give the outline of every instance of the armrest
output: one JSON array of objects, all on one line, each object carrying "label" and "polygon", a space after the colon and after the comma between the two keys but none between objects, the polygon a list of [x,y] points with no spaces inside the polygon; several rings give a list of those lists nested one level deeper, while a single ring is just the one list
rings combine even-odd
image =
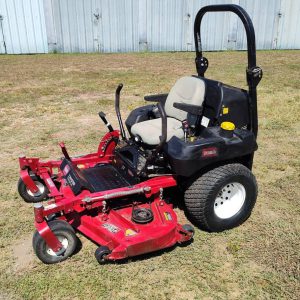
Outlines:
[{"label": "armrest", "polygon": [[168,94],[159,94],[155,95],[149,95],[144,97],[144,100],[147,101],[156,102],[160,102],[164,103],[166,101]]},{"label": "armrest", "polygon": [[194,115],[202,115],[203,108],[204,107],[195,105],[183,103],[174,102],[176,103],[173,103],[173,106],[176,108],[184,111]]}]

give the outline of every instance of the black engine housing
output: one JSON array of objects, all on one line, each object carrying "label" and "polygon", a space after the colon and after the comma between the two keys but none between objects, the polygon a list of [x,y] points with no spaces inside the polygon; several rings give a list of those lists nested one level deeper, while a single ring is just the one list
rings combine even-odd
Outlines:
[{"label": "black engine housing", "polygon": [[187,177],[191,176],[207,166],[215,163],[232,159],[236,159],[252,153],[257,149],[257,144],[253,133],[247,130],[239,129],[234,130],[233,136],[230,138],[223,137],[221,131],[220,127],[213,127],[209,128],[204,128],[198,139],[193,142],[185,142],[176,137],[172,137],[168,143],[165,146],[164,150],[168,158],[172,170],[175,174]]}]

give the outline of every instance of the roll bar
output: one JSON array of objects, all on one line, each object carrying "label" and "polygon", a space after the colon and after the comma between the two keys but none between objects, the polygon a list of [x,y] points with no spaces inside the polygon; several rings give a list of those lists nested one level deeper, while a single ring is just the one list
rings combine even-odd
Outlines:
[{"label": "roll bar", "polygon": [[208,12],[232,12],[236,14],[241,20],[244,26],[246,33],[247,39],[247,43],[248,65],[246,71],[246,76],[247,82],[249,89],[248,93],[250,98],[250,124],[248,129],[252,131],[257,138],[258,125],[257,110],[257,93],[256,88],[260,81],[262,77],[263,73],[261,68],[256,66],[256,53],[255,34],[253,24],[249,15],[243,8],[238,5],[230,4],[224,5],[212,5],[206,6],[200,9],[197,14],[195,19],[194,26],[194,34],[196,57],[195,61],[197,70],[198,76],[203,77],[207,69],[209,64],[207,59],[203,57],[201,39],[201,23],[204,15]]},{"label": "roll bar", "polygon": [[248,59],[248,68],[256,67],[256,51],[255,38],[255,34],[252,22],[249,15],[247,13],[243,8],[237,5],[231,4],[226,5],[212,5],[206,6],[200,9],[197,14],[195,19],[194,26],[194,34],[196,53],[197,58],[202,57],[201,34],[200,29],[201,31],[201,23],[204,15],[208,12],[232,12],[236,14],[242,21],[245,28],[247,37]]}]

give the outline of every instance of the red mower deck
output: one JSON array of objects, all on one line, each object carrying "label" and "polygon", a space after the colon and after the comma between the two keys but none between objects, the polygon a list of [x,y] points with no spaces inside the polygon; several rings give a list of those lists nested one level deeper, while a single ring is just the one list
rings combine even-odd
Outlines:
[{"label": "red mower deck", "polygon": [[[70,158],[63,143],[60,144],[62,150],[70,160],[67,164],[63,166],[64,160],[48,161],[44,162],[36,158],[29,158],[23,157],[19,158],[21,169],[21,177],[29,190],[34,194],[39,190],[32,177],[31,172],[39,176],[46,186],[49,192],[48,197],[54,198],[45,205],[38,203],[34,205],[35,221],[35,227],[48,246],[59,256],[64,250],[63,246],[47,224],[53,215],[58,220],[68,222],[72,227],[86,236],[97,244],[108,248],[110,253],[105,256],[105,260],[116,260],[147,253],[170,247],[178,243],[182,243],[191,239],[193,235],[192,231],[185,230],[177,221],[177,217],[170,204],[166,203],[162,197],[164,188],[177,185],[173,176],[161,176],[157,178],[152,178],[141,183],[130,185],[113,164],[116,139],[119,135],[119,131],[113,131],[105,135],[99,145],[98,152],[75,158]],[[91,192],[87,190],[79,190],[79,194],[75,195],[71,184],[68,183],[68,177],[72,181],[77,179],[71,168],[73,168],[75,172],[88,175],[89,180],[96,192]],[[144,225],[132,221],[132,213],[135,208],[144,209],[150,209],[153,215],[153,219]],[[128,200],[134,196],[133,202]],[[96,177],[92,177],[96,171]]]}]

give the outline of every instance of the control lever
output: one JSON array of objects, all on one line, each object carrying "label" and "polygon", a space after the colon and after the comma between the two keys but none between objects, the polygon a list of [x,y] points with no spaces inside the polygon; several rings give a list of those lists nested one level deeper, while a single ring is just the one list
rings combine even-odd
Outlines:
[{"label": "control lever", "polygon": [[59,145],[61,148],[62,152],[64,156],[67,160],[71,161],[71,159],[69,155],[65,145],[64,142],[60,142]]},{"label": "control lever", "polygon": [[107,121],[106,116],[106,114],[105,113],[101,111],[101,112],[98,113],[99,116],[106,126],[110,132],[113,132],[114,130],[111,124]]},{"label": "control lever", "polygon": [[120,93],[123,87],[123,83],[119,84],[116,90],[115,95],[115,109],[119,125],[120,129],[121,136],[123,140],[126,140],[126,136],[122,120],[120,112]]}]

